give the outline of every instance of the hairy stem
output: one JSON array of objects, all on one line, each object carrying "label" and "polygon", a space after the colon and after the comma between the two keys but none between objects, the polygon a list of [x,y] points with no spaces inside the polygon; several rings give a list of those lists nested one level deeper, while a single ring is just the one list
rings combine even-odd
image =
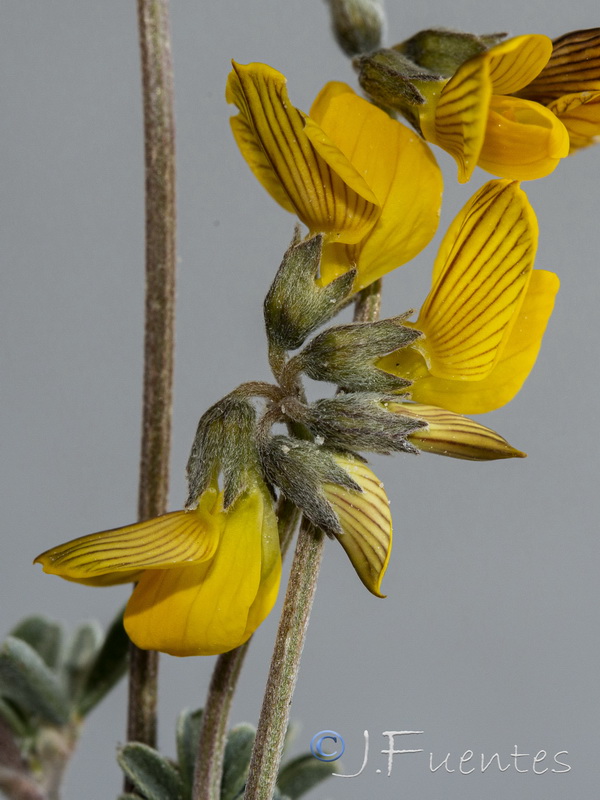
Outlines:
[{"label": "hairy stem", "polygon": [[[220,800],[220,790],[229,714],[242,664],[251,640],[243,645],[218,657],[215,665],[203,713],[198,752],[196,760],[192,800]],[[281,499],[278,508],[279,533],[283,557],[288,548],[299,521],[300,513],[296,507],[285,499]]]},{"label": "hairy stem", "polygon": [[[272,800],[277,779],[280,761],[289,720],[289,714],[314,597],[323,549],[324,535],[303,519],[294,557],[271,664],[250,765],[244,800]],[[379,314],[382,282],[378,281],[359,293],[356,300],[354,320],[358,322],[376,321]]]},{"label": "hairy stem", "polygon": [[[137,0],[142,79],[145,157],[145,193],[146,279],[143,414],[138,509],[139,518],[143,520],[166,512],[171,422],[174,333],[175,238],[176,224],[175,201],[175,155],[172,69],[168,9],[168,0]],[[156,714],[158,653],[140,650],[132,645],[130,664],[128,740],[154,745],[156,738]]]},{"label": "hairy stem", "polygon": [[323,549],[324,535],[304,519],[299,535],[274,650],[248,776],[244,800],[272,800],[289,717],[289,711],[297,678],[300,660],[312,607]]}]

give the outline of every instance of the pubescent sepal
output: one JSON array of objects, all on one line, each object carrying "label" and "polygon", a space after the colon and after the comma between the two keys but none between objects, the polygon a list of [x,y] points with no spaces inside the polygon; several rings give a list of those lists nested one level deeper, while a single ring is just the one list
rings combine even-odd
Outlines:
[{"label": "pubescent sepal", "polygon": [[380,46],[385,22],[384,10],[380,0],[328,0],[331,12],[333,33],[340,47],[348,56],[352,56],[373,50]]},{"label": "pubescent sepal", "polygon": [[503,33],[479,36],[470,33],[441,29],[427,29],[419,32],[401,43],[394,45],[391,49],[406,56],[412,63],[433,73],[448,77],[454,74],[457,68],[467,60],[483,52],[503,39],[507,35]]},{"label": "pubescent sepal", "polygon": [[260,451],[264,474],[269,481],[280,489],[284,496],[298,507],[314,525],[329,533],[342,533],[342,528],[337,515],[327,499],[323,489],[323,484],[332,484],[358,492],[362,489],[337,462],[332,452],[311,442],[279,435],[262,441],[260,445]]},{"label": "pubescent sepal", "polygon": [[406,389],[410,384],[409,380],[388,373],[375,366],[375,362],[386,354],[408,346],[421,336],[421,332],[402,324],[411,312],[407,314],[373,323],[356,323],[331,327],[314,338],[299,355],[289,362],[289,366],[315,380],[331,382],[350,392],[365,391],[392,393]]},{"label": "pubescent sepal", "polygon": [[339,394],[335,397],[321,399],[304,407],[304,413],[301,420],[315,436],[322,437],[326,446],[348,450],[354,450],[389,454],[393,452],[418,452],[414,445],[407,440],[407,436],[428,424],[414,416],[404,416],[400,413],[390,413],[386,407],[390,403],[398,405],[397,399],[392,396],[366,392]]},{"label": "pubescent sepal", "polygon": [[256,414],[254,407],[248,400],[232,393],[213,405],[200,419],[187,465],[187,473],[189,492],[186,506],[187,510],[196,509],[199,498],[221,472],[223,477],[223,509],[227,509],[249,485],[249,471],[257,472],[258,460],[255,442]]},{"label": "pubescent sepal", "polygon": [[413,122],[409,114],[411,107],[425,104],[425,98],[418,87],[418,83],[435,81],[442,82],[443,77],[417,65],[404,55],[396,50],[388,48],[383,48],[367,55],[355,57],[353,65],[358,74],[359,83],[367,95],[377,104],[385,108],[401,112]]},{"label": "pubescent sepal", "polygon": [[316,283],[321,259],[323,239],[322,233],[300,242],[298,229],[296,235],[285,255],[264,302],[264,316],[269,342],[285,350],[292,350],[300,347],[312,332],[330,319],[338,312],[340,305],[350,294],[357,270],[350,270],[322,288]]},{"label": "pubescent sepal", "polygon": [[415,403],[399,403],[393,400],[388,406],[389,412],[407,417],[413,416],[425,422],[424,426],[409,435],[410,440],[419,449],[427,452],[459,459],[478,461],[485,461],[517,457],[522,459],[526,454],[510,445],[501,435],[473,420],[448,410],[430,405]]}]

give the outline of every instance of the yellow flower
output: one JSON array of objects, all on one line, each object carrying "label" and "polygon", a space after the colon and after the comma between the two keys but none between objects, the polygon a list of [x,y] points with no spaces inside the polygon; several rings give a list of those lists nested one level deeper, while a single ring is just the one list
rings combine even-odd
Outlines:
[{"label": "yellow flower", "polygon": [[568,155],[569,137],[566,128],[552,111],[536,102],[512,96],[533,80],[547,63],[553,50],[551,40],[544,36],[532,34],[514,38],[499,44],[463,63],[444,85],[436,81],[419,82],[418,87],[426,99],[425,105],[417,106],[422,133],[427,140],[438,145],[451,154],[458,164],[459,182],[468,182],[476,165],[498,176],[522,180],[530,180],[546,176],[554,170],[560,159]]},{"label": "yellow flower", "polygon": [[432,287],[415,323],[406,323],[423,332],[423,336],[408,347],[390,354],[378,362],[379,368],[415,381],[408,391],[413,401],[445,408],[460,413],[480,413],[492,410],[509,402],[519,390],[534,365],[559,284],[556,274],[533,269],[538,233],[537,221],[525,194],[516,182],[498,180],[487,183],[466,205],[450,227],[443,241],[434,265]]},{"label": "yellow flower", "polygon": [[231,120],[232,129],[240,150],[257,178],[279,204],[299,217],[311,234],[324,233],[326,238],[321,268],[321,283],[325,285],[354,266],[358,272],[354,287],[357,291],[396,267],[410,260],[427,245],[437,228],[442,190],[441,174],[429,149],[412,131],[357,95],[343,83],[328,83],[315,101],[308,117],[289,102],[284,75],[263,64],[240,65],[235,63],[227,84],[226,99],[237,106],[240,113]]},{"label": "yellow flower", "polygon": [[553,41],[552,55],[544,68],[534,80],[517,93],[520,97],[543,104],[563,122],[569,134],[571,152],[594,143],[600,135],[600,28],[570,32]]},{"label": "yellow flower", "polygon": [[90,585],[108,585],[138,580],[125,612],[124,625],[132,641],[141,648],[159,650],[176,656],[211,655],[226,652],[244,643],[268,615],[276,599],[281,571],[281,561],[277,522],[271,498],[265,486],[257,479],[227,510],[223,510],[223,495],[214,487],[206,489],[194,510],[174,512],[136,524],[79,538],[48,550],[36,559],[48,573],[56,574],[66,579]]}]

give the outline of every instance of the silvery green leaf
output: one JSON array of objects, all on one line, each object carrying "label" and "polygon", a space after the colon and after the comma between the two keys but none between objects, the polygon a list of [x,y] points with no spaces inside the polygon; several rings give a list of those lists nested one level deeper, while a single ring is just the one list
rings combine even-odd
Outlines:
[{"label": "silvery green leaf", "polygon": [[25,641],[9,636],[0,647],[0,693],[26,712],[54,725],[64,725],[69,719],[68,700],[56,675],[52,672],[39,654]]},{"label": "silvery green leaf", "polygon": [[296,236],[287,251],[264,302],[264,315],[269,342],[284,350],[292,350],[301,346],[310,333],[333,317],[350,293],[356,273],[354,269],[338,277],[326,286],[319,286],[317,279],[321,258],[323,235],[319,234],[302,241]]},{"label": "silvery green leaf", "polygon": [[78,698],[81,692],[91,665],[104,639],[104,635],[101,627],[97,621],[89,621],[81,624],[74,632],[67,647],[64,662],[63,669],[67,679],[70,694],[72,698]]},{"label": "silvery green leaf", "polygon": [[202,718],[202,709],[192,711],[185,709],[178,717],[176,728],[176,743],[178,760],[181,777],[187,790],[190,794],[193,784],[195,760],[198,752],[198,747]]},{"label": "silvery green leaf", "polygon": [[183,783],[175,767],[164,757],[152,748],[140,743],[131,743],[121,747],[117,754],[117,760],[126,775],[147,800],[183,800],[185,795]]},{"label": "silvery green leaf", "polygon": [[87,715],[91,710],[114,686],[123,676],[127,668],[127,660],[129,651],[130,641],[124,629],[121,612],[116,618],[109,629],[103,644],[92,663],[83,683],[80,696],[77,705],[78,712],[83,716]]},{"label": "silvery green leaf", "polygon": [[0,698],[0,718],[8,725],[15,735],[22,738],[31,734],[31,729],[26,718],[25,719],[17,707],[11,701],[6,698]]},{"label": "silvery green leaf", "polygon": [[331,764],[317,760],[312,755],[307,753],[296,758],[284,764],[280,770],[277,782],[279,789],[292,800],[300,797],[322,781],[331,776],[332,772]]},{"label": "silvery green leaf", "polygon": [[228,736],[224,756],[223,773],[221,787],[221,800],[234,800],[239,797],[246,781],[248,769],[256,732],[254,727],[246,723],[242,723],[231,730]]},{"label": "silvery green leaf", "polygon": [[60,624],[41,615],[34,615],[19,622],[15,628],[11,631],[10,635],[25,642],[33,648],[50,668],[55,668],[59,662],[64,631]]}]

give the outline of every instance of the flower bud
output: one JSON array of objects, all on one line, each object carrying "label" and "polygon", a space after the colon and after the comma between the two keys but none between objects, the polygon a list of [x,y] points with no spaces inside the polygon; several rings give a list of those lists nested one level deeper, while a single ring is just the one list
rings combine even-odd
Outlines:
[{"label": "flower bud", "polygon": [[249,473],[256,473],[259,468],[255,440],[256,413],[252,404],[247,400],[232,393],[211,407],[200,419],[187,465],[189,492],[186,509],[195,509],[200,496],[222,471],[224,493],[223,506],[225,511],[247,487],[249,483]]},{"label": "flower bud", "polygon": [[502,437],[492,430],[468,418],[442,408],[415,403],[400,403],[394,402],[389,404],[388,411],[406,416],[413,416],[424,421],[427,425],[410,434],[408,438],[421,450],[449,457],[468,460],[483,461],[516,457],[523,458],[527,455],[513,447]]},{"label": "flower bud", "polygon": [[380,0],[329,0],[332,19],[332,26],[335,38],[341,48],[347,55],[351,56],[370,51],[380,46],[385,20],[384,10]]},{"label": "flower bud", "polygon": [[410,381],[386,372],[375,366],[375,362],[384,355],[409,345],[422,335],[420,331],[401,325],[408,315],[404,315],[372,323],[357,323],[332,327],[315,337],[298,356],[288,363],[298,371],[304,371],[311,379],[336,383],[343,389],[350,391],[396,392],[410,386]]},{"label": "flower bud", "polygon": [[322,288],[316,283],[321,259],[323,235],[317,235],[303,241],[299,240],[299,230],[285,255],[264,302],[264,316],[269,342],[285,350],[295,349],[301,346],[310,333],[333,317],[338,312],[340,305],[351,292],[356,270],[350,270]]}]

